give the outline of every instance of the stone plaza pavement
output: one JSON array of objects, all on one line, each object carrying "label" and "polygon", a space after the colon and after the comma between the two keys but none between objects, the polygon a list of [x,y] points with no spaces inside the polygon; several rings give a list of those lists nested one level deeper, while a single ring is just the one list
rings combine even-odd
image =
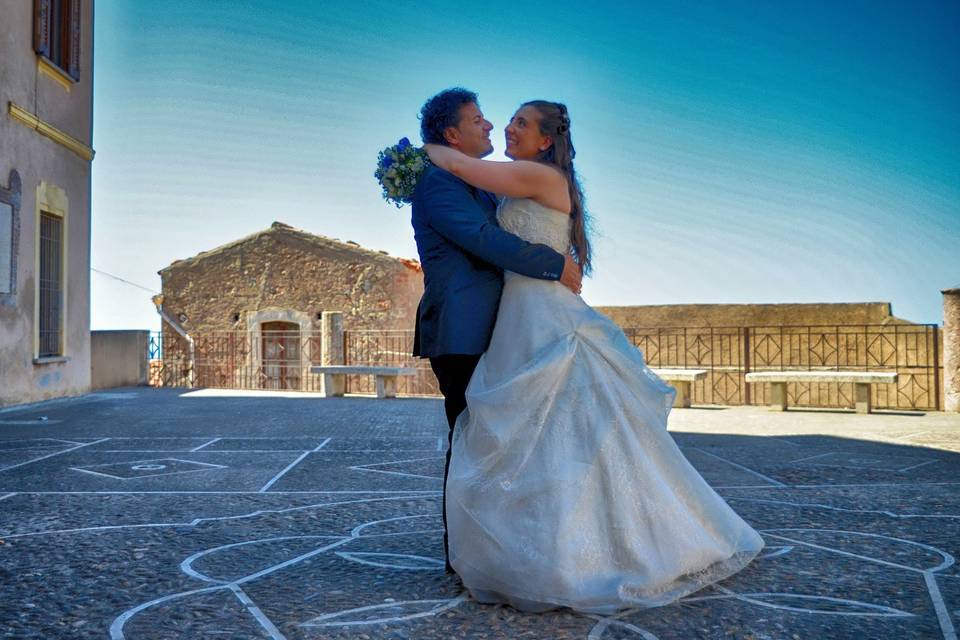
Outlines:
[{"label": "stone plaza pavement", "polygon": [[756,407],[674,409],[669,428],[687,457],[726,500],[763,535],[767,545],[762,555],[741,573],[666,607],[597,617],[562,611],[533,615],[471,601],[456,579],[443,573],[439,502],[446,429],[439,400],[346,398],[130,388],[0,412],[0,638],[379,639],[771,639],[955,639],[960,615],[960,442],[960,415],[796,410],[780,413]]}]

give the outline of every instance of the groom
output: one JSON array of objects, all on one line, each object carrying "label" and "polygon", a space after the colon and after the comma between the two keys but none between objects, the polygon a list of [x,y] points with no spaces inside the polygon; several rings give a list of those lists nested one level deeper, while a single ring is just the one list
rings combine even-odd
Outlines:
[{"label": "groom", "polygon": [[[451,443],[456,419],[466,406],[465,391],[481,354],[487,349],[496,318],[503,282],[503,269],[538,279],[557,280],[576,293],[580,292],[581,272],[575,261],[542,244],[532,244],[499,228],[496,218],[497,200],[495,195],[472,187],[453,175],[431,165],[421,178],[413,195],[412,222],[425,282],[424,294],[418,307],[413,355],[429,358],[445,401],[445,412],[450,429],[447,441]],[[493,151],[489,134],[494,126],[482,116],[475,93],[462,88],[453,88],[441,92],[427,101],[421,109],[421,136],[424,143],[444,144],[474,158],[482,158]],[[447,573],[454,573],[449,563],[445,495],[451,453],[448,445],[444,475],[444,547]]]}]

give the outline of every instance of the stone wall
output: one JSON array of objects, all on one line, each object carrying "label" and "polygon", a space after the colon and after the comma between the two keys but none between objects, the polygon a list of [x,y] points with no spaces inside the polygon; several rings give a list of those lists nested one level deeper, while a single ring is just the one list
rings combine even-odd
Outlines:
[{"label": "stone wall", "polygon": [[281,223],[274,223],[269,229],[189,259],[176,262],[161,271],[165,311],[175,319],[185,316],[182,326],[191,334],[248,329],[248,320],[263,316],[265,309],[291,313],[303,330],[320,330],[322,311],[342,312],[347,330],[413,329],[418,302],[423,290],[422,271],[417,263],[295,229]]},{"label": "stone wall", "polygon": [[91,332],[91,388],[95,390],[115,387],[145,385],[148,381],[148,354],[149,330],[107,330]]},{"label": "stone wall", "polygon": [[601,306],[595,308],[609,317],[621,327],[662,327],[727,327],[811,325],[904,324],[912,324],[893,316],[890,303],[884,302],[865,303],[798,303],[776,304],[696,304],[629,306]]},{"label": "stone wall", "polygon": [[942,359],[944,363],[944,406],[946,411],[955,412],[960,412],[960,286],[942,291],[943,297],[944,320],[942,345],[944,350],[944,355]]}]

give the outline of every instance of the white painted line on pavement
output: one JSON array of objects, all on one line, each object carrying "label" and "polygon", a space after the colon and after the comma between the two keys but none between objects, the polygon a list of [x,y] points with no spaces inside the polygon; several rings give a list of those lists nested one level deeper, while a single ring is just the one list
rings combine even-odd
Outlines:
[{"label": "white painted line on pavement", "polygon": [[276,475],[259,490],[259,493],[264,493],[278,480],[311,453],[311,451],[305,451],[297,459]]},{"label": "white painted line on pavement", "polygon": [[696,450],[704,454],[717,459],[757,477],[767,481],[776,486],[787,486],[786,484],[769,477],[754,470],[711,453],[697,447],[692,447]]},{"label": "white painted line on pavement", "polygon": [[903,472],[938,462],[938,460],[931,460],[924,462],[907,467],[897,470],[899,472]]},{"label": "white painted line on pavement", "polygon": [[82,472],[94,475],[105,477],[112,479],[118,479],[118,477],[113,475],[102,473],[81,468],[72,468],[71,466],[71,470],[79,471]]},{"label": "white painted line on pavement", "polygon": [[[23,491],[15,493],[27,495],[161,495],[260,495],[261,491],[204,491],[200,490],[136,491],[132,490],[128,491],[109,490],[105,491]],[[409,490],[322,490],[300,491],[272,491],[268,495],[305,495],[328,494],[336,495],[347,494],[416,494],[441,495],[435,490],[419,490],[411,489]]]},{"label": "white painted line on pavement", "polygon": [[728,485],[710,486],[715,490],[738,489],[772,489],[795,488],[795,486],[793,485],[776,486],[767,484],[768,485]]},{"label": "white painted line on pavement", "polygon": [[[253,512],[235,515],[204,517],[196,518],[190,521],[179,522],[150,523],[115,525],[105,525],[55,530],[45,530],[20,533],[6,533],[0,532],[0,536],[9,539],[57,534],[68,534],[84,532],[113,531],[118,530],[147,528],[194,527],[204,522],[213,522],[239,520],[256,517],[266,514],[280,514],[313,509],[322,509],[354,504],[416,499],[441,496],[441,492],[434,492],[430,495],[413,495],[421,492],[405,492],[400,495],[386,496],[310,504],[280,509],[259,509]],[[244,581],[237,581],[238,585]]]},{"label": "white painted line on pavement", "polygon": [[877,483],[845,484],[841,483],[835,484],[797,484],[778,486],[754,486],[750,485],[744,486],[722,486],[712,487],[715,489],[737,489],[741,488],[754,489],[779,489],[783,488],[794,489],[800,489],[811,488],[815,489],[828,488],[852,488],[863,489],[880,488],[913,487],[944,486],[949,486],[960,485],[960,482],[902,482],[900,483]]},{"label": "white painted line on pavement", "polygon": [[802,445],[782,438],[771,436],[764,436],[768,439],[774,440],[788,444],[792,445],[793,446],[800,447],[804,445]]},{"label": "white painted line on pavement", "polygon": [[843,452],[833,451],[830,452],[824,453],[797,459],[790,461],[790,463],[795,463],[803,461],[811,460],[828,456]]},{"label": "white painted line on pavement", "polygon": [[[879,564],[920,573],[927,571],[938,572],[955,564],[955,558],[945,551],[924,543],[886,535],[836,529],[772,528],[774,529],[761,529],[757,531],[765,536],[769,536],[801,545],[830,552],[848,557],[852,557]],[[773,533],[775,531],[785,532],[818,533],[823,532],[893,541],[921,548],[943,557],[943,561],[937,566],[922,569],[869,556],[857,554]]]},{"label": "white painted line on pavement", "polygon": [[246,608],[257,620],[273,640],[286,640],[286,638],[274,624],[237,584],[229,584],[229,588]]},{"label": "white painted line on pavement", "polygon": [[319,451],[324,447],[330,442],[332,438],[329,438],[329,437],[324,440],[314,449],[313,448],[313,452],[315,452]]},{"label": "white painted line on pavement", "polygon": [[365,471],[398,476],[415,478],[437,480],[442,480],[442,477],[434,476],[430,476],[385,470],[368,468],[360,466],[353,466],[348,469],[360,471]]},{"label": "white painted line on pavement", "polygon": [[[303,448],[296,448],[294,449],[227,449],[203,450],[199,452],[207,454],[234,453],[287,453],[302,452]],[[150,449],[146,450],[140,449],[110,449],[108,450],[97,450],[98,453],[155,453],[178,454],[189,452],[193,452],[194,450],[187,451],[180,449]]]},{"label": "white painted line on pavement", "polygon": [[81,448],[101,443],[111,439],[108,437],[92,442],[86,443],[61,451],[49,454],[20,463],[6,467],[0,468],[0,472],[6,471],[24,466],[29,464],[77,450]]},{"label": "white painted line on pavement", "polygon": [[123,632],[123,627],[128,620],[141,611],[161,603],[200,593],[206,593],[222,589],[222,585],[215,586],[192,590],[168,595],[139,605],[124,612],[114,620],[109,629],[111,640],[125,640],[126,637]]},{"label": "white painted line on pavement", "polygon": [[[172,475],[227,468],[226,466],[190,461],[196,464],[204,465],[206,468],[196,469],[187,469],[179,471],[166,471],[155,474],[145,474],[133,476],[121,476],[93,471],[87,468],[74,467],[70,467],[71,470],[79,471],[92,474],[112,478],[110,479],[127,480]],[[108,466],[106,465],[97,465],[100,466]]]},{"label": "white painted line on pavement", "polygon": [[[316,441],[316,436],[239,436],[235,435],[215,436],[212,434],[203,434],[201,435],[177,436],[157,436],[153,437],[145,436],[108,436],[114,440],[194,440],[202,438],[222,438],[244,440],[276,440],[280,439],[287,440],[311,440]],[[389,438],[398,439],[410,439],[423,438],[423,436],[390,435]],[[106,436],[84,436],[94,438],[109,438]]]},{"label": "white painted line on pavement", "polygon": [[[269,632],[271,628],[276,629],[255,603],[240,589],[240,585],[276,571],[309,558],[319,553],[333,549],[353,539],[349,537],[344,537],[328,545],[283,563],[278,564],[226,584],[172,594],[143,603],[126,611],[117,617],[110,626],[111,640],[125,640],[123,629],[127,621],[142,611],[158,604],[183,597],[225,589],[231,590]],[[284,636],[277,629],[277,635],[272,635],[273,640],[285,640]]]},{"label": "white painted line on pavement", "polygon": [[818,503],[808,503],[794,502],[770,499],[750,498],[737,497],[733,496],[727,498],[727,502],[752,502],[770,504],[780,504],[788,506],[804,508],[814,508],[841,512],[867,514],[883,515],[889,517],[901,519],[917,518],[948,519],[960,519],[960,515],[948,514],[905,514],[884,510],[851,509]]},{"label": "white painted line on pavement", "polygon": [[14,492],[12,493],[8,493],[4,495],[0,496],[0,501],[1,501],[14,496],[18,494]]},{"label": "white painted line on pavement", "polygon": [[429,457],[373,463],[365,465],[358,465],[347,467],[352,470],[373,472],[377,473],[407,477],[419,478],[437,480],[443,480],[442,476],[433,476],[381,469],[372,468],[377,466],[381,467],[412,462],[419,462],[444,459],[441,456],[433,456]]},{"label": "white painted line on pavement", "polygon": [[[213,450],[207,449],[200,451],[206,454],[237,453],[286,453],[303,452],[302,447],[292,449],[217,449]],[[182,454],[190,451],[179,449],[100,449],[96,453],[153,453]],[[327,450],[338,453],[376,453],[401,451],[406,452],[432,452],[436,449],[343,449]],[[19,451],[35,450],[31,449],[15,449]],[[312,452],[319,450],[315,448]]]},{"label": "white painted line on pavement", "polygon": [[927,587],[937,615],[944,638],[944,640],[957,640],[957,635],[944,601],[936,581],[936,578],[933,572],[928,570],[923,572],[925,582]]},{"label": "white painted line on pavement", "polygon": [[[428,617],[434,617],[448,610],[456,607],[467,599],[467,593],[462,593],[451,599],[442,599],[407,601],[393,601],[385,603],[360,607],[342,611],[322,614],[306,622],[300,624],[301,627],[345,627],[371,625],[383,625],[393,622],[401,622]],[[383,610],[394,612],[405,604],[428,605],[434,605],[431,609],[410,614],[380,618],[369,618],[361,620],[349,619],[350,614],[366,613]],[[340,617],[347,617],[349,621],[339,622],[326,622]]]},{"label": "white painted line on pavement", "polygon": [[196,452],[222,439],[218,437],[211,440],[195,448],[190,450],[192,452]]}]

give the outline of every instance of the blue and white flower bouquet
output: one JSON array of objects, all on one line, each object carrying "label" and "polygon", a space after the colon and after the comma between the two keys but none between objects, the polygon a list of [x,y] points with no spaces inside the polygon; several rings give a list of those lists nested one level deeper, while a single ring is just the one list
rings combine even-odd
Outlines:
[{"label": "blue and white flower bouquet", "polygon": [[379,152],[377,166],[374,176],[380,184],[383,190],[383,198],[400,208],[404,204],[411,204],[413,193],[419,179],[430,163],[429,157],[422,148],[414,147],[405,136],[398,143]]}]

